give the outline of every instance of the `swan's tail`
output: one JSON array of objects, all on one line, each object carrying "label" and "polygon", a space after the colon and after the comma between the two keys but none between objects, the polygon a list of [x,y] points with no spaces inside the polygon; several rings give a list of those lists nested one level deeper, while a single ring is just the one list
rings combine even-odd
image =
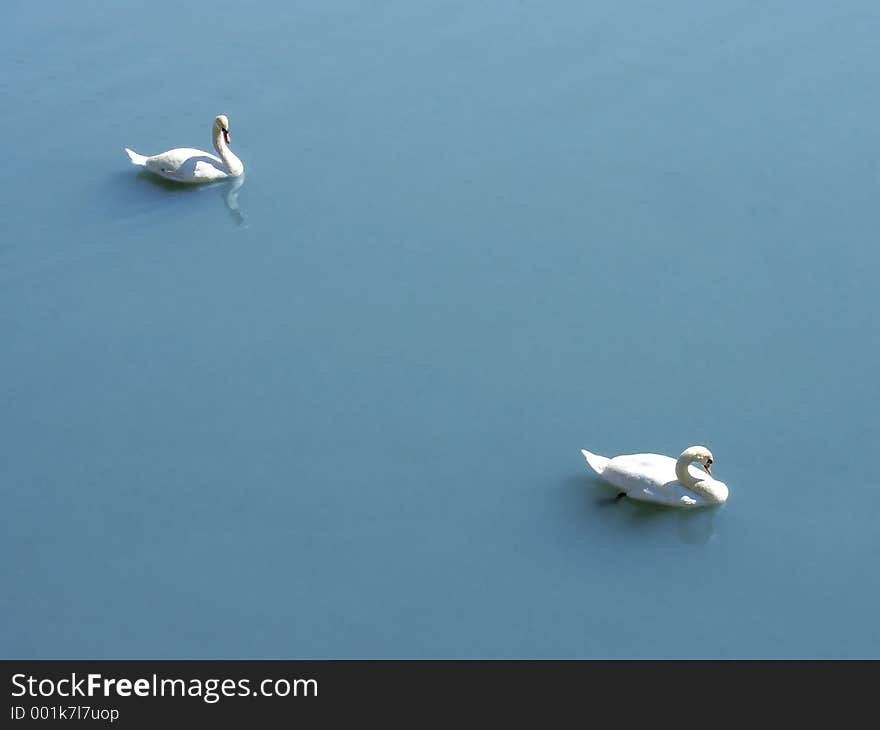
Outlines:
[{"label": "swan's tail", "polygon": [[148,157],[139,154],[128,148],[125,148],[125,151],[128,155],[133,165],[144,166]]},{"label": "swan's tail", "polygon": [[609,458],[594,454],[586,450],[582,450],[582,453],[590,467],[598,474],[602,474],[610,460]]}]

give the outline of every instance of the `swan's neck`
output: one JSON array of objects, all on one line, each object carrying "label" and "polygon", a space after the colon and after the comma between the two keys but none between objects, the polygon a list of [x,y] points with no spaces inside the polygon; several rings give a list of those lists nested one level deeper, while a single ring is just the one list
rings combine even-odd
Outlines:
[{"label": "swan's neck", "polygon": [[694,458],[682,455],[677,459],[675,470],[676,476],[679,482],[688,489],[698,493],[710,496],[712,495],[712,490],[708,488],[706,480],[712,478],[707,474],[706,479],[701,479],[694,476],[689,469],[689,465],[697,460]]},{"label": "swan's neck", "polygon": [[224,138],[222,130],[214,128],[214,146],[230,175],[237,176],[242,174],[244,167],[241,161],[231,150],[227,145]]}]

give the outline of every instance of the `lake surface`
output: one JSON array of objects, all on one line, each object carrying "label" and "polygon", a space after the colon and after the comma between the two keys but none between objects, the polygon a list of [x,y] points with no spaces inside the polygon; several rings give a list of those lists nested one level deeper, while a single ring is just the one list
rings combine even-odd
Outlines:
[{"label": "lake surface", "polygon": [[[131,4],[6,1],[0,30],[3,166],[0,230],[0,520],[0,655],[9,658],[773,658],[880,657],[880,510],[878,506],[878,286],[880,210],[880,9],[876,2],[536,2],[156,2]],[[579,452],[676,454],[691,444],[707,444],[731,498],[720,508],[683,513],[621,501],[588,470]],[[232,146],[247,166],[244,182],[189,189],[155,181],[128,164],[124,146],[148,155],[176,146],[207,147],[217,113],[229,115]]]}]

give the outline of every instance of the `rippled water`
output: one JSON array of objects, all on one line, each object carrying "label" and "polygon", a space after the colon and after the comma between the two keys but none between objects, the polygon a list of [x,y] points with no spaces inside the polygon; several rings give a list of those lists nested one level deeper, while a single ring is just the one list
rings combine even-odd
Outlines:
[{"label": "rippled water", "polygon": [[[0,230],[0,520],[0,654],[7,657],[879,657],[878,486],[873,457],[878,437],[878,146],[880,10],[875,3],[697,2],[268,2],[32,3],[12,0],[0,25],[3,167]],[[620,501],[589,473],[578,451],[677,453],[697,442],[709,445],[732,496],[719,509],[681,514]],[[184,189],[137,174],[122,147],[148,154],[176,146],[207,147],[217,113],[229,115],[233,147],[248,168],[242,185]]]}]

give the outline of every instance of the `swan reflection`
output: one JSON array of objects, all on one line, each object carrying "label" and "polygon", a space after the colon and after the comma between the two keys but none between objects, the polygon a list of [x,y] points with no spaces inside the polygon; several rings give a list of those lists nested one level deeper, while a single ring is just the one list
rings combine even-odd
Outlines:
[{"label": "swan reflection", "polygon": [[235,223],[240,226],[247,226],[247,219],[239,204],[238,195],[245,181],[245,174],[236,177],[204,185],[194,185],[171,181],[157,176],[147,171],[142,171],[135,176],[139,183],[148,183],[155,188],[161,189],[175,195],[191,195],[204,194],[208,191],[217,191],[222,198],[228,214]]},{"label": "swan reflection", "polygon": [[[671,528],[674,522],[678,539],[683,543],[696,546],[705,546],[716,537],[716,521],[718,509],[686,509],[670,510],[667,506],[639,500],[621,499],[619,493],[613,494],[604,493],[592,500],[593,505],[607,510],[608,517],[619,520],[619,524],[639,529],[662,522]],[[605,493],[605,485],[599,484]]]},{"label": "swan reflection", "polygon": [[224,200],[231,216],[238,225],[246,225],[246,217],[240,209],[238,201],[238,193],[245,180],[245,176],[242,175],[222,184],[226,189],[224,196]]},{"label": "swan reflection", "polygon": [[706,545],[715,535],[714,522],[717,510],[693,510],[678,513],[678,535],[682,542],[693,545]]}]

